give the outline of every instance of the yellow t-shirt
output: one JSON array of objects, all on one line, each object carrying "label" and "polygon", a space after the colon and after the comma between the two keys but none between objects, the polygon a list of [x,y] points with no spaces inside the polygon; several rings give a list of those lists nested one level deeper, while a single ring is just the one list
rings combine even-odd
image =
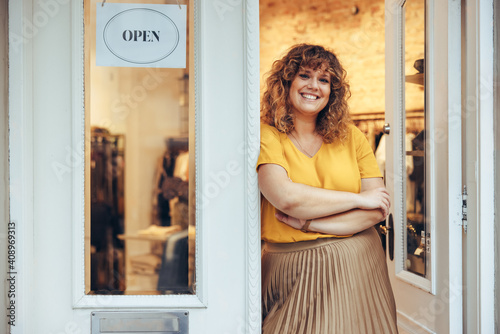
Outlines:
[{"label": "yellow t-shirt", "polygon": [[[279,165],[283,167],[292,181],[320,188],[359,193],[361,188],[361,178],[382,177],[372,150],[363,133],[356,126],[351,125],[347,140],[343,143],[323,144],[317,153],[311,158],[300,152],[286,135],[270,125],[261,124],[261,146],[257,166],[270,163]],[[276,209],[262,195],[261,208],[261,239],[273,243],[285,243],[309,240],[326,237],[334,237],[334,235],[301,231],[293,228],[277,220],[275,216]]]}]

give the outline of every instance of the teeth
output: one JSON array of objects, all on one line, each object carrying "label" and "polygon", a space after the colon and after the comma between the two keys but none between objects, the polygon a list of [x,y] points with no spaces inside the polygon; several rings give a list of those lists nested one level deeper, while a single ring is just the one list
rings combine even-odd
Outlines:
[{"label": "teeth", "polygon": [[308,99],[315,100],[319,97],[313,95],[307,94],[302,94],[303,97]]}]

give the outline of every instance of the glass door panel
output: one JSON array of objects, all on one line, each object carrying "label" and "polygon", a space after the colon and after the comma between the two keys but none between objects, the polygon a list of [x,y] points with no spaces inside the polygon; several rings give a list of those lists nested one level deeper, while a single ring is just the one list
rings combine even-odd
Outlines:
[{"label": "glass door panel", "polygon": [[[173,24],[168,15],[184,16],[189,23],[194,17],[188,1],[143,0],[123,1],[110,0],[103,3],[97,0],[85,0],[85,107],[87,154],[86,169],[86,293],[120,295],[195,294],[195,191],[194,114],[191,113],[194,90],[194,70],[188,66],[192,50],[187,27]],[[186,42],[181,52],[186,52],[186,63],[176,66],[147,62],[134,53],[138,60],[104,66],[98,61],[97,32],[103,24],[97,17],[106,11],[112,19],[108,19],[106,27],[112,27],[111,23],[117,22],[118,40],[129,48],[138,49],[147,43],[151,45],[176,36],[168,28],[173,25],[178,29],[178,44]],[[118,21],[125,15],[134,15],[131,23],[129,18]],[[154,57],[167,57],[164,52]]]},{"label": "glass door panel", "polygon": [[429,224],[426,203],[427,199],[426,182],[426,168],[428,157],[426,150],[426,93],[425,56],[426,52],[425,25],[425,0],[406,0],[404,7],[405,18],[404,27],[404,41],[405,105],[405,128],[404,139],[406,171],[406,211],[405,266],[406,270],[423,277],[428,277],[428,254],[426,244],[429,240]]}]

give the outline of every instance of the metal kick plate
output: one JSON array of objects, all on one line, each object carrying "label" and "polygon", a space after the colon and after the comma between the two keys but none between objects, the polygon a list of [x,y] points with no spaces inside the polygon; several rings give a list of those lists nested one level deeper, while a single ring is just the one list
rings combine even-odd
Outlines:
[{"label": "metal kick plate", "polygon": [[102,334],[106,333],[115,334],[140,334],[144,333],[153,334],[168,334],[173,333],[188,334],[189,315],[188,311],[159,312],[134,312],[130,311],[126,312],[118,312],[107,311],[103,312],[91,312],[91,334]]}]

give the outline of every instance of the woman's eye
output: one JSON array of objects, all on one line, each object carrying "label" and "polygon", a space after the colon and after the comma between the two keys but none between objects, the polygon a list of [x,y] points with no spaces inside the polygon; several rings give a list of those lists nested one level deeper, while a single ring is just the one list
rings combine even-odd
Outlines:
[{"label": "woman's eye", "polygon": [[306,74],[299,74],[299,78],[300,77],[304,79],[308,79],[310,77]]},{"label": "woman's eye", "polygon": [[321,82],[325,83],[329,83],[329,80],[327,79],[320,79]]}]

